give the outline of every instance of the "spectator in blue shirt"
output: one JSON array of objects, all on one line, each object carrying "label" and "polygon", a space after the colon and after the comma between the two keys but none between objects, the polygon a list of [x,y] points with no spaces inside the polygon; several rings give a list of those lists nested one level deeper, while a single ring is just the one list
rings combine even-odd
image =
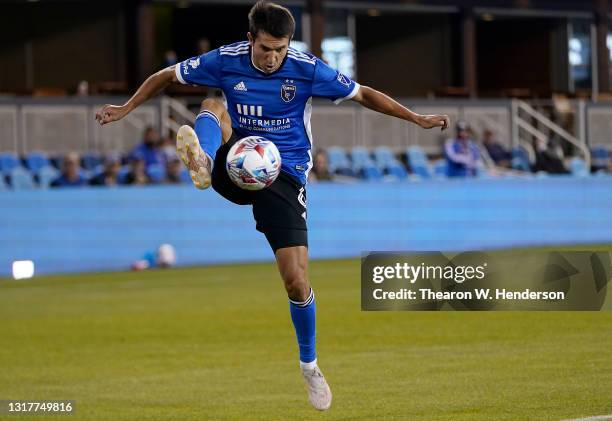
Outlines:
[{"label": "spectator in blue shirt", "polygon": [[63,158],[61,175],[51,183],[51,187],[79,187],[87,185],[87,180],[80,175],[80,162],[79,155],[73,152],[68,154]]},{"label": "spectator in blue shirt", "polygon": [[157,131],[152,127],[147,127],[144,132],[143,137],[143,142],[132,150],[129,155],[131,159],[143,159],[146,168],[153,164],[158,164],[164,166],[166,164],[164,155],[160,147],[160,137]]},{"label": "spectator in blue shirt", "polygon": [[456,125],[456,137],[452,139],[448,139],[445,144],[445,156],[447,163],[447,175],[450,177],[471,177],[476,176],[478,167],[482,165],[480,155],[480,150],[473,140],[470,139],[469,132],[470,128],[466,121],[458,121]]}]

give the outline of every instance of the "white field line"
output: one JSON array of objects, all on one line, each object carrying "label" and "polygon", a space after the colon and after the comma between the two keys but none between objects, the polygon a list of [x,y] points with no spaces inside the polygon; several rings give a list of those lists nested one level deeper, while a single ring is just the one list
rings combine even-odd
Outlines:
[{"label": "white field line", "polygon": [[591,417],[579,418],[563,420],[564,421],[595,421],[612,420],[612,414],[607,414],[609,415],[589,416]]}]

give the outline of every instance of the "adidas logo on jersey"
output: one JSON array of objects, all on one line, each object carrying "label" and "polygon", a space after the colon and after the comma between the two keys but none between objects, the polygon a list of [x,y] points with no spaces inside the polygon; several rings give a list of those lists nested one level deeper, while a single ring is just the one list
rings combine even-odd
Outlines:
[{"label": "adidas logo on jersey", "polygon": [[247,88],[244,82],[242,81],[240,82],[234,86],[234,90],[238,91],[242,91],[246,92],[247,90]]}]

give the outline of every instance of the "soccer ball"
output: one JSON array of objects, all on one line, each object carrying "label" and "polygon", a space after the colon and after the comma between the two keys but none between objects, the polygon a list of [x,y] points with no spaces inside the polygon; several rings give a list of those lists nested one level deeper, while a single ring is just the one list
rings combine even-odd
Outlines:
[{"label": "soccer ball", "polygon": [[279,175],[281,167],[281,160],[279,152],[275,145],[271,142],[262,137],[256,136],[249,136],[240,140],[233,145],[228,153],[226,164],[226,169],[231,180],[239,187],[246,190],[260,190],[272,184]]}]

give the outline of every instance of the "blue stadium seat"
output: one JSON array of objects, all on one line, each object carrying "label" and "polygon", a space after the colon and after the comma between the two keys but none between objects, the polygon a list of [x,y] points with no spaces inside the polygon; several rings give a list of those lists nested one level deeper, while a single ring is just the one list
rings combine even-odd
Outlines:
[{"label": "blue stadium seat", "polygon": [[391,150],[391,149],[385,146],[380,146],[375,149],[374,154],[375,160],[379,168],[386,173],[391,176],[398,179],[402,179],[406,178],[407,174],[406,168],[404,166],[395,156]]},{"label": "blue stadium seat", "polygon": [[125,184],[126,182],[127,177],[131,170],[131,169],[129,165],[124,165],[119,170],[117,178],[118,184]]},{"label": "blue stadium seat", "polygon": [[486,167],[482,166],[478,166],[476,169],[476,174],[478,178],[482,178],[486,179],[488,178],[492,178],[492,176],[488,169]]},{"label": "blue stadium seat", "polygon": [[329,172],[333,174],[340,174],[348,176],[352,176],[354,175],[352,170],[350,161],[347,154],[343,148],[337,147],[331,147],[327,150],[328,160]]},{"label": "blue stadium seat", "polygon": [[9,175],[12,170],[16,168],[21,167],[21,163],[17,154],[10,152],[6,152],[4,153],[0,153],[0,171],[5,175]]},{"label": "blue stadium seat", "polygon": [[417,146],[410,146],[407,150],[407,159],[413,173],[421,177],[421,178],[428,179],[432,177],[432,173],[427,157],[421,148]]},{"label": "blue stadium seat", "polygon": [[13,169],[10,173],[11,186],[15,190],[20,190],[31,189],[35,188],[35,184],[32,176],[28,170],[20,166]]},{"label": "blue stadium seat", "polygon": [[81,168],[79,168],[79,175],[80,175],[82,179],[86,180],[88,182],[96,175],[99,173],[94,170],[89,170]]},{"label": "blue stadium seat", "polygon": [[610,156],[608,150],[604,146],[600,145],[595,145],[591,150],[592,162],[592,166],[595,171],[602,170],[607,170],[609,163],[609,158]]},{"label": "blue stadium seat", "polygon": [[512,149],[512,168],[516,170],[521,171],[530,172],[531,168],[528,155],[524,148],[520,147]]},{"label": "blue stadium seat", "polygon": [[434,164],[434,174],[436,178],[445,178],[447,175],[447,163],[445,159],[437,160]]},{"label": "blue stadium seat", "polygon": [[588,176],[590,172],[586,165],[585,161],[580,158],[572,158],[570,161],[570,171],[573,176],[580,177],[586,177]]},{"label": "blue stadium seat", "polygon": [[156,184],[164,182],[166,177],[166,171],[164,166],[157,164],[152,164],[148,166],[146,171],[152,183],[156,183]]},{"label": "blue stadium seat", "polygon": [[82,161],[82,167],[86,170],[90,171],[94,171],[99,166],[103,163],[103,159],[99,154],[95,153],[87,153],[85,154],[84,154],[81,161]]},{"label": "blue stadium seat", "polygon": [[0,175],[0,191],[6,190],[10,187],[9,186],[6,181],[4,176],[1,173]]},{"label": "blue stadium seat", "polygon": [[38,173],[38,181],[39,187],[44,189],[49,188],[51,183],[60,176],[60,171],[49,165],[40,169]]},{"label": "blue stadium seat", "polygon": [[43,152],[38,151],[34,151],[29,153],[26,157],[26,167],[34,174],[38,174],[41,169],[51,165],[48,156]]},{"label": "blue stadium seat", "polygon": [[364,147],[354,147],[351,152],[351,156],[353,164],[353,169],[354,173],[363,175],[366,180],[378,180],[382,178],[382,171],[377,167],[375,163],[370,156],[369,151]]}]

